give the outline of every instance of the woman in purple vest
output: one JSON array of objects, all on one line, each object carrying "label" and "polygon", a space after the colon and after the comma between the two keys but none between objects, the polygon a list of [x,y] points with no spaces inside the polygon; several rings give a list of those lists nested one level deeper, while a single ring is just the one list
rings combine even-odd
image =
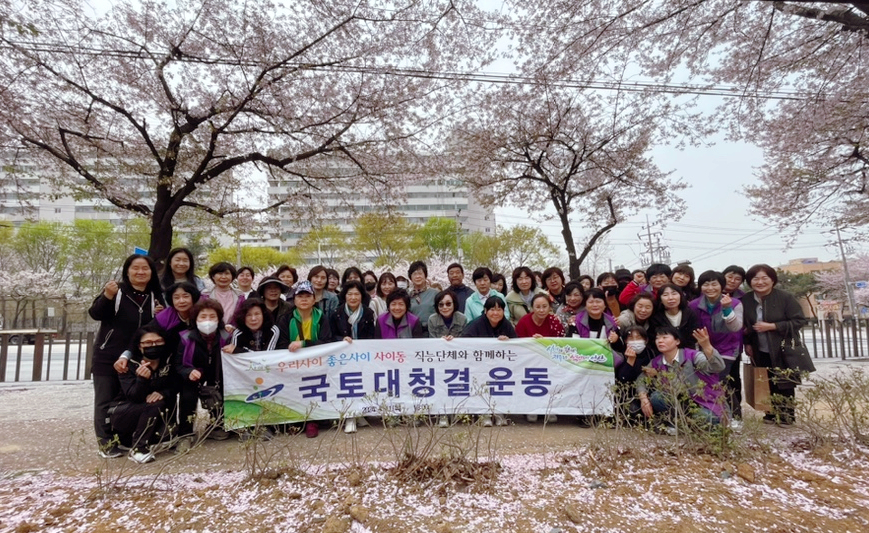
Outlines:
[{"label": "woman in purple vest", "polygon": [[375,326],[375,338],[382,339],[411,338],[422,338],[426,335],[418,318],[408,311],[410,307],[410,298],[405,290],[397,290],[388,294],[386,300],[387,312],[378,317]]},{"label": "woman in purple vest", "polygon": [[677,422],[686,422],[689,415],[696,423],[708,425],[718,424],[724,415],[726,402],[718,375],[725,367],[723,359],[712,345],[705,329],[695,330],[694,336],[702,351],[681,347],[679,328],[667,325],[656,329],[655,343],[660,353],[649,365],[651,377],[644,374],[637,379],[637,390],[643,414],[650,419],[655,415],[661,415],[667,433],[673,435],[677,434]]},{"label": "woman in purple vest", "polygon": [[732,298],[723,292],[726,285],[725,275],[711,270],[702,273],[697,281],[702,295],[691,301],[689,306],[697,315],[700,327],[707,329],[713,347],[719,352],[725,363],[725,368],[719,375],[726,392],[727,402],[732,416],[734,429],[740,425],[737,419],[741,419],[741,408],[737,402],[741,400],[741,395],[737,396],[734,382],[729,378],[733,367],[737,363],[742,347],[743,307],[740,301]]}]

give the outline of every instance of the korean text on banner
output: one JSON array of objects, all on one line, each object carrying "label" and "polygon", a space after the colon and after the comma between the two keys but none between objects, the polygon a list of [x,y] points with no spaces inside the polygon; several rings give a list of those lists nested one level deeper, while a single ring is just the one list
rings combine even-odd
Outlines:
[{"label": "korean text on banner", "polygon": [[340,342],[303,349],[294,353],[285,350],[223,355],[225,422],[227,430],[262,424],[272,424],[362,416],[424,414],[560,414],[569,415],[612,414],[610,391],[614,383],[613,354],[605,340],[566,338],[530,338],[501,341],[493,339],[462,338],[449,341],[441,339],[360,340],[350,343]]}]

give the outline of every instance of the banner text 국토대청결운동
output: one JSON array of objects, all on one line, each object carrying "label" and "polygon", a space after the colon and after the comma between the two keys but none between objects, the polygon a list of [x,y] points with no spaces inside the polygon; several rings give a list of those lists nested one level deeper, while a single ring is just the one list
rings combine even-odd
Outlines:
[{"label": "banner text \uad6d\ud1a0\ub300\uccad\uacb0\uc6b4\ub3d9", "polygon": [[612,414],[611,390],[614,383],[613,354],[606,340],[567,338],[529,338],[500,341],[495,339],[460,338],[450,341],[438,339],[357,340],[352,343],[338,342],[303,349],[294,353],[284,350],[223,355],[225,425],[228,430],[262,424],[272,424],[362,416],[425,414],[560,414],[569,415]]}]

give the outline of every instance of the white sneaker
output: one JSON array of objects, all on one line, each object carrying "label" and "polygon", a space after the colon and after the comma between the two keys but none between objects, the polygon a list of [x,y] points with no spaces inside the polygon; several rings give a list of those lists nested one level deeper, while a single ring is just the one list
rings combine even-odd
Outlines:
[{"label": "white sneaker", "polygon": [[441,428],[447,428],[451,425],[450,424],[448,416],[440,416],[438,422],[438,427]]},{"label": "white sneaker", "polygon": [[344,432],[348,434],[357,432],[357,424],[355,418],[349,418],[345,420]]},{"label": "white sneaker", "polygon": [[497,414],[495,416],[495,425],[498,426],[507,426],[507,421],[506,419],[503,415]]},{"label": "white sneaker", "polygon": [[547,424],[552,423],[557,423],[558,419],[557,415],[547,415],[545,419]]},{"label": "white sneaker", "polygon": [[493,425],[492,417],[488,415],[484,415],[486,416],[481,416],[480,419],[482,422],[482,426],[485,427],[492,427]]},{"label": "white sneaker", "polygon": [[743,421],[741,420],[735,419],[731,419],[729,426],[732,431],[736,431],[737,432],[742,430],[743,428]]},{"label": "white sneaker", "polygon": [[533,423],[537,422],[538,418],[538,415],[534,414],[527,414],[526,417],[527,422],[532,423]]},{"label": "white sneaker", "polygon": [[128,457],[131,461],[139,464],[143,464],[151,462],[155,460],[154,455],[150,452],[143,452],[131,451]]},{"label": "white sneaker", "polygon": [[676,436],[678,433],[677,428],[672,426],[669,426],[665,429],[665,433],[670,436]]}]

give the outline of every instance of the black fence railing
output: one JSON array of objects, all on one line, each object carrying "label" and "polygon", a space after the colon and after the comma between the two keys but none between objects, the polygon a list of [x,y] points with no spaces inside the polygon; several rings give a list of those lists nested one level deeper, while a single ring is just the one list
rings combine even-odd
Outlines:
[{"label": "black fence railing", "polygon": [[869,319],[823,320],[812,319],[801,331],[802,337],[810,353],[816,358],[836,358],[844,360],[854,358],[869,357]]}]

